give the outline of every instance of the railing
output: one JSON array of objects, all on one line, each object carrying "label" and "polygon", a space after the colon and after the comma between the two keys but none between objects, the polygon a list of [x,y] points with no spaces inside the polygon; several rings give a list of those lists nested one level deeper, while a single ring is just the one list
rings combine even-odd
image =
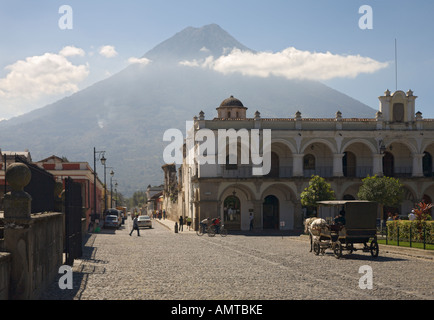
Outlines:
[{"label": "railing", "polygon": [[405,221],[391,221],[384,225],[380,226],[377,230],[377,235],[379,240],[383,240],[388,245],[393,245],[425,249],[434,249],[434,222],[422,222],[422,223],[415,221],[412,222],[404,220]]},{"label": "railing", "polygon": [[320,166],[322,167],[317,167],[314,169],[307,169],[303,170],[303,175],[308,178],[312,176],[313,175],[317,175],[325,178],[334,176],[333,175],[333,167],[331,166]]}]

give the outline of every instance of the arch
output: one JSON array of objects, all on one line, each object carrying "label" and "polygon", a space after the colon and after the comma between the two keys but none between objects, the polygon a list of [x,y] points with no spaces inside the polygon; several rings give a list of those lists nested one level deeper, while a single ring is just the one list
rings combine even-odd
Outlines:
[{"label": "arch", "polygon": [[274,139],[272,138],[271,142],[271,146],[276,143],[280,143],[284,145],[294,154],[294,153],[298,153],[295,146],[289,141],[288,140],[277,138],[279,139]]},{"label": "arch", "polygon": [[327,140],[319,138],[315,138],[317,139],[309,139],[306,144],[302,146],[301,151],[301,153],[304,153],[307,147],[308,147],[313,144],[317,143],[326,145],[332,153],[337,153],[337,150],[336,145],[335,145],[331,142]]},{"label": "arch", "polygon": [[359,143],[363,144],[368,147],[371,152],[373,153],[377,153],[377,150],[376,145],[375,145],[368,141],[364,139],[356,138],[358,139],[352,139],[347,142],[343,145],[342,150],[344,151],[351,145],[357,143]]},{"label": "arch", "polygon": [[278,190],[282,193],[283,197],[281,199],[283,200],[294,201],[297,199],[296,195],[296,191],[295,191],[289,186],[285,184],[281,183],[274,183],[265,187],[265,188],[261,193],[261,199],[263,199],[267,196],[272,194],[276,194],[275,190],[277,189]]},{"label": "arch", "polygon": [[244,184],[236,183],[231,183],[223,188],[219,194],[218,198],[220,202],[221,201],[225,200],[223,198],[230,194],[232,194],[235,190],[236,194],[237,192],[242,193],[244,198],[247,200],[251,200],[255,199],[254,193],[250,187]]},{"label": "arch", "polygon": [[408,140],[406,140],[399,138],[395,138],[397,139],[393,139],[385,141],[385,147],[388,148],[394,143],[399,143],[404,145],[408,148],[410,152],[415,154],[418,153],[417,146],[411,143],[410,144]]}]

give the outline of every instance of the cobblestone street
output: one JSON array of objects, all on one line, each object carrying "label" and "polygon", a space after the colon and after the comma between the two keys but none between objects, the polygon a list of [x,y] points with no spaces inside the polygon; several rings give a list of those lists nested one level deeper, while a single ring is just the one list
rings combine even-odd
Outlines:
[{"label": "cobblestone street", "polygon": [[[58,282],[54,282],[42,299],[47,300],[98,300],[102,299],[123,300],[139,299],[144,300],[287,300],[295,299],[344,300],[422,300],[434,298],[434,279],[433,260],[388,253],[380,247],[380,256],[375,260],[370,254],[359,251],[336,260],[330,249],[323,255],[317,256],[310,252],[309,243],[297,237],[283,236],[276,234],[255,236],[247,234],[209,237],[205,235],[199,238],[192,230],[177,233],[153,219],[153,229],[141,229],[139,238],[136,231],[129,237],[132,220],[128,219],[120,230],[103,229],[101,233],[89,235],[85,246],[83,259],[75,261],[73,269],[73,289],[59,290]],[[360,266],[371,266],[373,273],[373,289],[362,289],[358,285],[363,273],[359,273]]]}]

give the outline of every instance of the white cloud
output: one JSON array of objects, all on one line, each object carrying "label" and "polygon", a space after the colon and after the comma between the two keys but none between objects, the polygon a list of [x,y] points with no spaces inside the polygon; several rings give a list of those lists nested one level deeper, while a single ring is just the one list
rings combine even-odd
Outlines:
[{"label": "white cloud", "polygon": [[277,53],[267,52],[263,52],[255,53],[242,51],[238,49],[234,49],[227,55],[222,56],[216,59],[211,56],[202,61],[181,61],[180,64],[193,67],[198,66],[215,70],[224,74],[235,73],[240,73],[244,75],[263,77],[276,76],[280,76],[291,79],[329,80],[335,78],[353,78],[362,73],[373,73],[388,66],[388,63],[384,63],[376,61],[368,57],[362,57],[359,55],[339,55],[328,52],[324,53],[320,53],[296,50],[298,49],[291,47]]},{"label": "white cloud", "polygon": [[103,56],[107,58],[112,58],[118,55],[118,53],[116,51],[114,46],[106,45],[107,46],[103,46],[99,49],[99,53]]},{"label": "white cloud", "polygon": [[74,56],[83,56],[85,55],[85,51],[83,49],[74,47],[75,46],[65,46],[59,53],[59,54],[65,57]]},{"label": "white cloud", "polygon": [[146,58],[140,58],[132,57],[128,59],[128,63],[131,64],[135,64],[146,65],[150,63],[152,61]]},{"label": "white cloud", "polygon": [[86,78],[89,74],[89,69],[88,65],[73,65],[67,58],[67,56],[85,54],[80,48],[70,47],[65,47],[58,54],[54,53],[46,53],[40,56],[36,56],[28,57],[24,60],[19,60],[4,68],[8,72],[4,78],[0,78],[0,110],[3,115],[8,117],[27,112],[37,107],[39,103],[45,102],[47,98],[69,93],[73,93],[79,90],[78,84]]}]

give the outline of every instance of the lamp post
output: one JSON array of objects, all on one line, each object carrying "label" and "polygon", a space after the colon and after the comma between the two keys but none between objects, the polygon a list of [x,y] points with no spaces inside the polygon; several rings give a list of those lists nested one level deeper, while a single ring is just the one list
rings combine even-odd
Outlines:
[{"label": "lamp post", "polygon": [[112,179],[114,175],[114,171],[112,170],[111,169],[110,176],[111,174],[110,181],[111,187],[110,192],[111,190],[110,199],[110,207],[113,207],[113,188]]},{"label": "lamp post", "polygon": [[[104,166],[106,160],[104,156],[105,152],[106,151],[96,151],[95,147],[94,149],[94,213],[96,216],[97,212],[97,208],[96,193],[96,189],[97,175],[96,168],[97,154],[98,156],[98,161],[99,159]],[[100,217],[101,219],[101,214]]]},{"label": "lamp post", "polygon": [[117,189],[118,184],[119,183],[115,182],[115,205],[117,208],[117,202],[118,198]]}]

